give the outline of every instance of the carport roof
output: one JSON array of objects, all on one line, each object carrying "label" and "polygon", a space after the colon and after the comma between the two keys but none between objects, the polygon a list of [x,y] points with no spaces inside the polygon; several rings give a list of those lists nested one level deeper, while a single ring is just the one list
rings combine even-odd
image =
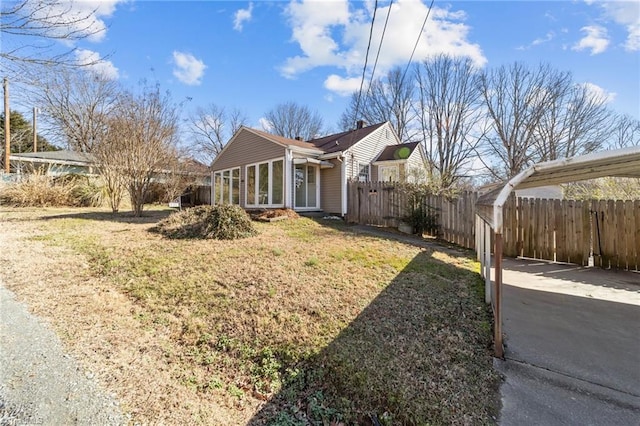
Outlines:
[{"label": "carport roof", "polygon": [[495,189],[481,196],[476,203],[477,214],[490,224],[496,233],[502,233],[502,208],[512,191],[548,185],[554,185],[608,176],[640,178],[640,146],[625,148],[601,152],[535,164],[499,186]]}]

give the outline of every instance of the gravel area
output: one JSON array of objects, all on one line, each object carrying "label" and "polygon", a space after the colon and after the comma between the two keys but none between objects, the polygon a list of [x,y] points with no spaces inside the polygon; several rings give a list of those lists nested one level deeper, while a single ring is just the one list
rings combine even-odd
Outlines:
[{"label": "gravel area", "polygon": [[127,417],[123,415],[116,400],[111,396],[106,394],[100,389],[91,372],[82,371],[75,359],[65,353],[59,339],[49,327],[27,311],[25,305],[16,300],[15,295],[0,282],[0,425],[44,424],[49,425],[118,425],[127,423]]}]

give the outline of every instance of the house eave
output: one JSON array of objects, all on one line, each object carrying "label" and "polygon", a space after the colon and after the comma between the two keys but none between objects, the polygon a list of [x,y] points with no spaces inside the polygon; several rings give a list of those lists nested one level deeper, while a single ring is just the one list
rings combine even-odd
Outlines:
[{"label": "house eave", "polygon": [[11,155],[10,157],[10,161],[15,162],[38,163],[53,165],[72,166],[92,167],[95,163],[87,162],[83,162],[67,160],[57,160],[41,158],[33,157],[25,157],[21,156]]},{"label": "house eave", "polygon": [[294,158],[293,160],[293,164],[310,164],[319,165],[321,169],[332,168],[334,167],[334,164],[328,161],[323,161],[318,159],[306,157],[304,158]]},{"label": "house eave", "polygon": [[324,160],[335,159],[339,159],[344,156],[344,155],[343,151],[338,151],[336,152],[323,154],[318,157],[319,159]]},{"label": "house eave", "polygon": [[384,165],[390,165],[403,164],[407,162],[407,159],[399,159],[397,160],[389,160],[375,161],[370,164],[377,166]]}]

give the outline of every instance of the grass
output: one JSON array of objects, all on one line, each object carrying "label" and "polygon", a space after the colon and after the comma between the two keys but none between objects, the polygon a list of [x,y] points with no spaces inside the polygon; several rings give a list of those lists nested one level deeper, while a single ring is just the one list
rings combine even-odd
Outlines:
[{"label": "grass", "polygon": [[[254,424],[314,424],[378,422],[385,424],[484,424],[493,422],[496,406],[497,374],[492,370],[490,316],[483,302],[483,286],[473,259],[357,234],[341,223],[300,219],[269,223],[255,223],[258,235],[237,241],[167,239],[148,231],[154,224],[112,220],[90,211],[86,214],[59,215],[39,223],[40,233],[34,238],[52,247],[65,247],[85,258],[92,275],[106,282],[110,288],[127,296],[137,308],[133,316],[148,331],[169,334],[169,346],[164,350],[166,362],[174,366],[172,380],[199,395],[242,413],[238,418],[250,418]],[[197,398],[188,403],[198,407],[198,418],[207,421],[206,406]],[[125,346],[112,349],[127,351]]]}]

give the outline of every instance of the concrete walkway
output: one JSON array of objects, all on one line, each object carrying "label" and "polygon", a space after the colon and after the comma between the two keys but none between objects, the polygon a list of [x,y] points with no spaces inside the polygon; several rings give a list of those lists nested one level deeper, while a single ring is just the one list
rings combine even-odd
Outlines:
[{"label": "concrete walkway", "polygon": [[504,293],[503,304],[503,331],[505,335],[505,361],[496,360],[495,365],[505,376],[505,381],[501,387],[502,408],[500,425],[640,425],[640,273],[612,271],[526,260],[505,259],[503,270]]}]

